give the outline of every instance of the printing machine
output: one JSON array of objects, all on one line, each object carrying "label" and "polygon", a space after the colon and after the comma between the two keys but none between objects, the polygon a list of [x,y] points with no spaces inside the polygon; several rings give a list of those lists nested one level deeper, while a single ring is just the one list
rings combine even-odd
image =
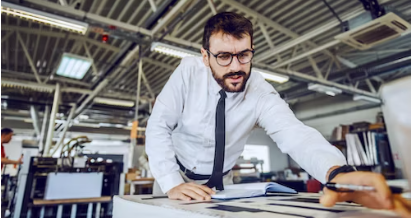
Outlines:
[{"label": "printing machine", "polygon": [[[13,217],[38,217],[40,213],[39,208],[33,207],[33,202],[37,200],[53,200],[76,199],[94,198],[117,195],[120,193],[121,180],[121,176],[123,172],[123,162],[106,159],[82,156],[74,157],[62,157],[58,158],[48,157],[30,157],[25,160],[23,169],[19,177],[19,187],[17,199]],[[102,205],[102,209],[107,212],[111,213],[112,202]],[[45,207],[49,210],[55,211],[55,208]]]}]

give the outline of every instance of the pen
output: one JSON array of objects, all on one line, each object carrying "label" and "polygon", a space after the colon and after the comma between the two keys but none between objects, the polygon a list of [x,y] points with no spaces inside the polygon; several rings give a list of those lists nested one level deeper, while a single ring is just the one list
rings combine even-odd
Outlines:
[{"label": "pen", "polygon": [[[329,189],[338,192],[344,192],[363,191],[375,191],[375,188],[371,186],[367,186],[348,184],[329,183],[326,183],[325,186]],[[393,186],[389,186],[390,189],[393,194],[401,194],[403,191],[404,190],[400,187]]]}]

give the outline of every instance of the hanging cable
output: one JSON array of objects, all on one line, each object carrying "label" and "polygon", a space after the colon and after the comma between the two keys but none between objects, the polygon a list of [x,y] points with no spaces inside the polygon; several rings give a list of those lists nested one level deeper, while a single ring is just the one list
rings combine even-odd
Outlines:
[{"label": "hanging cable", "polygon": [[339,21],[342,25],[343,23],[343,22],[336,12],[334,10],[327,2],[326,0],[323,0],[324,3],[329,9],[333,14]]}]

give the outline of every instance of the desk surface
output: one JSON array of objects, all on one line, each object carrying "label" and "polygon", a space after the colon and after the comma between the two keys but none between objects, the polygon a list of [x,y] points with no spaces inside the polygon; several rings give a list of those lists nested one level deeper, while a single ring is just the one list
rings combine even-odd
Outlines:
[{"label": "desk surface", "polygon": [[70,199],[52,200],[34,199],[33,201],[33,205],[38,206],[48,205],[67,204],[89,203],[106,202],[110,202],[112,198],[110,197],[112,196],[103,196],[105,197],[90,198],[74,199]]},{"label": "desk surface", "polygon": [[272,194],[263,197],[229,200],[212,200],[208,202],[203,202],[195,201],[187,202],[172,200],[165,198],[154,198],[150,195],[118,196],[114,196],[114,201],[113,218],[155,217],[182,217],[205,218],[209,217],[238,218],[250,218],[254,217],[263,218],[267,217],[292,218],[311,218],[322,217],[326,218],[331,217],[370,217],[374,218],[397,217],[395,214],[389,211],[383,211],[371,210],[352,203],[338,203],[334,208],[327,208],[322,206],[318,203],[320,194],[303,193],[294,195],[292,194]]}]

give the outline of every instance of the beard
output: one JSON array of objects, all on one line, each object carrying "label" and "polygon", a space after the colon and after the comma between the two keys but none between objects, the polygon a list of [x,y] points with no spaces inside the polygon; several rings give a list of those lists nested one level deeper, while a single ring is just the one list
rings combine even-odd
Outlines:
[{"label": "beard", "polygon": [[[217,83],[221,86],[224,91],[229,92],[243,92],[244,90],[251,73],[251,66],[250,64],[250,69],[248,75],[245,71],[231,72],[226,74],[221,77],[218,76],[210,64],[210,68],[213,76]],[[233,83],[229,81],[229,78],[233,76],[240,76],[244,79],[240,82]]]}]

